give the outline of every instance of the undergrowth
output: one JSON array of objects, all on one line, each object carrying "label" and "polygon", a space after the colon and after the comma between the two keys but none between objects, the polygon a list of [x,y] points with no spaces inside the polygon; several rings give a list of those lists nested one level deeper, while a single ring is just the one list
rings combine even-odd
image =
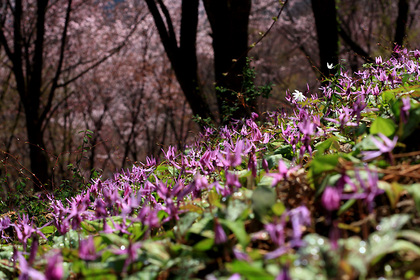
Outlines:
[{"label": "undergrowth", "polygon": [[[420,131],[420,52],[397,49],[389,60],[378,58],[353,76],[341,69],[319,91],[287,93],[286,98],[293,108],[293,113],[267,112],[263,117],[256,115],[219,128],[207,127],[185,151],[169,146],[161,160],[151,158],[109,178],[95,177],[76,193],[64,187],[58,192],[39,196],[17,212],[5,212],[0,221],[2,240],[0,251],[0,277],[10,279],[233,279],[368,279],[386,278],[413,279],[420,274],[416,265],[420,259],[420,175],[420,143],[418,139]],[[17,189],[16,200],[31,201],[32,197],[23,197]]]}]

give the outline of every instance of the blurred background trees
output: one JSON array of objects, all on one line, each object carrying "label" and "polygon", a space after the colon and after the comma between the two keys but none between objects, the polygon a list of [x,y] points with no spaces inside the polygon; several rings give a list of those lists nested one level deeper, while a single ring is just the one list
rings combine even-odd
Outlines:
[{"label": "blurred background trees", "polygon": [[[93,170],[102,170],[108,174],[151,156],[158,158],[165,147],[171,144],[182,148],[201,128],[192,120],[194,115],[218,125],[226,120],[225,115],[236,118],[247,116],[253,111],[264,111],[287,107],[284,96],[286,89],[316,92],[323,78],[333,74],[325,63],[342,63],[351,71],[357,71],[365,62],[372,62],[376,55],[390,56],[395,44],[413,49],[418,47],[420,0],[386,0],[356,1],[314,0],[287,1],[283,12],[265,38],[253,48],[253,44],[269,29],[283,4],[276,0],[228,0],[224,1],[130,0],[96,1],[92,0],[5,0],[0,3],[0,148],[2,152],[0,176],[4,192],[10,191],[18,184],[32,183],[40,190],[42,184],[48,184],[48,189],[71,183],[62,180],[89,178]],[[248,57],[252,57],[251,67],[258,73],[254,81],[255,85],[275,84],[270,99],[247,97],[242,70]]]}]

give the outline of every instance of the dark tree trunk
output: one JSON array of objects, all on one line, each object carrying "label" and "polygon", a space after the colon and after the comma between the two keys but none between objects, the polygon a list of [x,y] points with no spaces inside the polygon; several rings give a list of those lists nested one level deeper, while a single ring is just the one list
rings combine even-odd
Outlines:
[{"label": "dark tree trunk", "polygon": [[[211,26],[214,52],[214,65],[216,86],[225,88],[228,91],[216,91],[219,110],[222,118],[228,108],[233,108],[241,104],[240,100],[237,93],[241,93],[243,80],[242,72],[246,64],[246,55],[248,48],[248,26],[251,7],[251,0],[203,0],[206,12]],[[251,111],[256,111],[256,103],[253,99],[254,104],[242,104],[247,105],[232,113],[232,118],[238,118],[249,115]]]},{"label": "dark tree trunk", "polygon": [[[153,17],[166,53],[170,61],[181,88],[194,114],[199,116],[204,119],[209,118],[214,121],[215,117],[210,110],[209,105],[201,90],[201,86],[199,82],[197,67],[196,41],[198,18],[198,12],[199,0],[182,0],[182,14],[179,47],[176,37],[171,18],[167,9],[162,0],[145,0]],[[167,24],[165,24],[157,6],[158,4]]]},{"label": "dark tree trunk", "polygon": [[334,69],[328,69],[327,63],[335,65],[338,64],[338,45],[339,47],[338,28],[336,5],[335,0],[311,0],[313,13],[314,15],[317,34],[320,60],[320,69],[321,73],[324,77],[328,77],[329,75],[334,73]]},{"label": "dark tree trunk", "polygon": [[[49,178],[48,171],[48,158],[45,152],[45,145],[43,139],[43,118],[39,115],[42,79],[44,36],[45,29],[44,25],[46,8],[48,4],[47,0],[37,0],[36,23],[36,32],[34,46],[34,51],[32,57],[29,57],[27,53],[23,54],[22,20],[23,22],[22,0],[16,0],[13,12],[13,37],[13,51],[9,46],[4,36],[3,29],[0,35],[1,42],[7,54],[13,65],[12,69],[14,74],[17,88],[25,112],[27,136],[29,146],[31,170],[34,176],[33,180],[35,190],[39,190],[43,189],[42,185],[47,183]],[[26,69],[22,66],[26,63]],[[24,56],[26,62],[23,61]]]},{"label": "dark tree trunk", "polygon": [[48,171],[48,158],[45,150],[45,146],[43,138],[43,133],[38,118],[37,113],[32,110],[26,110],[26,117],[27,135],[29,144],[30,156],[31,170],[34,175],[34,189],[37,191],[45,189],[41,185],[47,184],[50,177]]},{"label": "dark tree trunk", "polygon": [[35,181],[35,189],[38,190],[43,189],[39,186],[47,183],[49,178],[48,169],[48,158],[45,152],[45,146],[43,138],[43,133],[42,126],[44,120],[40,118],[39,109],[40,111],[41,88],[43,79],[42,77],[43,67],[45,22],[45,16],[48,0],[38,0],[37,3],[36,34],[34,54],[31,69],[27,69],[30,73],[27,91],[22,95],[27,95],[23,102],[26,116],[27,135],[29,144],[30,152],[31,169],[34,174],[36,179],[38,182]]},{"label": "dark tree trunk", "polygon": [[[35,30],[35,34],[25,34],[22,30],[22,23],[28,19],[23,19],[22,0],[16,0],[13,7],[9,7],[13,16],[13,45],[10,47],[0,24],[0,41],[8,57],[12,64],[12,70],[15,78],[17,91],[24,109],[26,122],[27,140],[29,147],[31,171],[33,175],[34,189],[37,191],[42,190],[49,181],[48,156],[45,149],[45,144],[43,139],[45,126],[47,122],[46,117],[51,108],[52,102],[61,70],[67,33],[67,29],[71,8],[71,0],[68,0],[68,6],[65,22],[65,27],[61,38],[62,42],[60,52],[59,64],[56,70],[56,75],[52,82],[52,86],[49,91],[46,105],[43,107],[41,103],[43,79],[44,54],[45,17],[49,0],[36,0],[36,11],[34,16]],[[34,52],[27,52],[28,46],[24,46],[24,41]]]},{"label": "dark tree trunk", "polygon": [[[13,38],[9,41],[10,38],[6,38],[5,32],[1,23],[0,26],[0,43],[12,65],[12,69],[16,84],[17,91],[24,109],[26,121],[27,139],[29,145],[31,168],[34,178],[34,186],[37,191],[44,189],[43,185],[50,183],[49,168],[48,167],[49,159],[45,149],[44,136],[45,127],[48,125],[50,112],[55,110],[52,109],[56,91],[59,87],[63,87],[78,79],[86,73],[99,65],[121,49],[122,44],[107,55],[97,60],[93,66],[89,66],[78,74],[61,84],[59,84],[65,57],[65,51],[67,43],[67,36],[72,8],[72,0],[67,0],[67,6],[63,29],[61,34],[58,38],[59,42],[59,53],[57,57],[57,64],[54,70],[55,72],[51,80],[45,82],[44,69],[44,45],[45,27],[47,8],[49,4],[49,0],[36,0],[36,10],[34,15],[32,10],[25,11],[25,19],[22,7],[22,0],[9,1],[5,8],[13,16]],[[23,23],[28,21],[35,26],[33,33],[22,29]],[[50,85],[45,89],[42,87],[46,85]]]},{"label": "dark tree trunk", "polygon": [[402,47],[403,45],[404,38],[406,34],[406,29],[408,18],[409,4],[409,0],[399,0],[398,5],[398,15],[396,25],[396,29],[394,41],[396,45]]}]

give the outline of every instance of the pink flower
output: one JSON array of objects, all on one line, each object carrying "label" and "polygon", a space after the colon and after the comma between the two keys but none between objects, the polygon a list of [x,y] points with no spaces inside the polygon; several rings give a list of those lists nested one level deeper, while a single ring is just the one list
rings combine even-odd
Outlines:
[{"label": "pink flower", "polygon": [[27,242],[30,237],[31,237],[34,232],[46,240],[47,239],[43,233],[39,230],[42,228],[48,225],[49,223],[45,224],[43,227],[39,228],[38,228],[29,220],[29,216],[24,214],[23,213],[22,217],[18,216],[18,220],[17,220],[16,224],[11,224],[15,229],[18,240],[23,243],[23,246],[25,250],[26,248]]},{"label": "pink flower", "polygon": [[273,187],[277,185],[279,182],[283,180],[287,177],[288,169],[286,165],[283,160],[279,160],[278,169],[279,172],[277,173],[272,173],[268,174],[268,176],[273,177],[272,185]]},{"label": "pink flower", "polygon": [[301,238],[303,233],[302,228],[304,226],[310,226],[311,224],[311,216],[309,211],[307,207],[305,206],[300,206],[298,207],[293,209],[289,211],[289,216],[292,224],[293,232],[293,239],[291,243],[295,246],[301,246],[302,242]]},{"label": "pink flower", "polygon": [[19,280],[27,280],[31,279],[38,280],[43,280],[48,279],[42,273],[31,267],[30,266],[25,258],[21,252],[17,252],[17,258],[19,261],[19,265],[20,271]]},{"label": "pink flower", "polygon": [[230,187],[235,187],[239,188],[241,187],[241,183],[239,182],[238,177],[236,174],[230,172],[226,172],[225,177],[226,175],[226,185]]},{"label": "pink flower", "polygon": [[127,255],[127,257],[124,264],[123,271],[125,272],[128,266],[136,260],[138,255],[138,249],[140,249],[142,245],[143,244],[139,242],[135,243],[132,243],[130,242],[127,248],[125,246],[121,246],[121,248],[113,252],[118,255]]},{"label": "pink flower", "polygon": [[97,254],[95,246],[93,241],[93,237],[91,236],[88,237],[90,238],[83,240],[81,240],[79,246],[79,257],[84,260],[90,260],[90,261],[94,260],[98,258],[98,254]]},{"label": "pink flower", "polygon": [[214,221],[214,225],[215,241],[214,239],[215,244],[220,244],[224,243],[228,240],[225,232],[223,228],[219,222],[218,221],[216,217]]},{"label": "pink flower", "polygon": [[401,108],[401,118],[404,123],[407,123],[408,121],[409,113],[410,107],[411,109],[410,98],[408,97],[406,97],[402,99],[403,105]]},{"label": "pink flower", "polygon": [[11,238],[4,234],[4,230],[10,227],[11,225],[10,217],[6,216],[4,218],[0,220],[0,228],[1,238],[5,239],[6,240]]},{"label": "pink flower", "polygon": [[46,269],[45,274],[46,279],[49,280],[59,280],[63,278],[63,273],[64,275],[62,261],[62,257],[59,252],[53,256],[54,257],[49,258]]},{"label": "pink flower", "polygon": [[289,269],[288,265],[287,265],[283,267],[281,272],[279,273],[275,279],[276,280],[291,280],[291,278],[289,274]]},{"label": "pink flower", "polygon": [[323,207],[329,211],[333,211],[339,209],[340,205],[340,194],[337,188],[333,187],[327,186],[324,191],[321,200]]},{"label": "pink flower", "polygon": [[380,151],[363,151],[362,153],[364,156],[363,160],[367,161],[375,158],[383,154],[387,156],[391,163],[393,162],[392,151],[396,145],[397,144],[398,136],[394,136],[393,140],[391,140],[381,133],[378,133],[378,135],[382,141],[380,141],[376,138],[372,136],[371,138],[372,142],[376,145],[379,150]]},{"label": "pink flower", "polygon": [[230,277],[229,278],[228,280],[241,280],[242,279],[240,275],[241,274],[236,273],[234,274]]},{"label": "pink flower", "polygon": [[243,251],[236,248],[233,248],[233,253],[236,259],[243,261],[251,262],[251,259],[246,252]]}]

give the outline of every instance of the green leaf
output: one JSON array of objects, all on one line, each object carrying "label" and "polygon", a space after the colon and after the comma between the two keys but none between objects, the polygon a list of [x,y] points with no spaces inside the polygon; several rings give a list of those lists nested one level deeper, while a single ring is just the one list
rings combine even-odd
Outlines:
[{"label": "green leaf", "polygon": [[269,176],[263,176],[259,182],[258,185],[258,187],[264,187],[271,188],[272,186],[272,184],[273,178]]},{"label": "green leaf", "polygon": [[279,154],[275,154],[267,156],[265,158],[268,164],[268,169],[271,169],[277,166],[278,166],[279,160],[283,159],[283,155]]},{"label": "green leaf", "polygon": [[86,233],[88,234],[93,232],[97,232],[98,228],[99,227],[96,227],[90,223],[88,222],[90,221],[83,221],[81,224],[81,226]]},{"label": "green leaf", "polygon": [[214,239],[212,238],[207,238],[200,241],[193,246],[194,249],[200,251],[205,251],[209,250],[213,247],[214,243]]},{"label": "green leaf", "polygon": [[206,216],[198,221],[192,224],[189,230],[190,233],[199,234],[199,235],[205,230],[210,228],[210,224],[209,223],[213,220],[213,216],[209,215],[210,216]]},{"label": "green leaf", "polygon": [[274,277],[265,271],[263,267],[257,266],[257,264],[251,264],[247,262],[235,260],[232,264],[230,269],[232,273],[237,273],[249,280],[272,280],[275,278]]},{"label": "green leaf", "polygon": [[419,232],[415,230],[402,230],[398,232],[398,237],[400,237],[411,241],[420,244],[420,232]]},{"label": "green leaf", "polygon": [[413,197],[418,214],[420,214],[420,183],[415,183],[417,184],[412,184],[414,185],[404,187],[412,197]]},{"label": "green leaf", "polygon": [[[163,172],[168,170],[168,166],[163,164],[164,163],[160,164],[156,169],[155,172]],[[148,177],[151,178],[153,178],[153,176]]]},{"label": "green leaf", "polygon": [[399,230],[411,219],[410,215],[406,214],[395,214],[389,217],[384,217],[381,221],[379,225],[378,230],[380,227],[380,232],[394,232]]},{"label": "green leaf", "polygon": [[369,246],[367,249],[366,261],[372,265],[372,266],[379,262],[385,255],[391,252],[390,250],[391,246],[395,243],[395,234],[389,232],[384,234],[383,234],[379,232],[374,232],[369,236],[368,241]]},{"label": "green leaf", "polygon": [[226,220],[229,220],[234,221],[238,219],[248,206],[246,204],[239,200],[231,200],[228,205],[228,206],[226,210]]},{"label": "green leaf", "polygon": [[200,207],[196,205],[190,204],[185,204],[187,205],[183,205],[178,208],[181,210],[186,210],[190,212],[194,212],[200,214],[204,213],[203,212],[203,209]]},{"label": "green leaf", "polygon": [[220,195],[214,190],[213,190],[208,193],[208,200],[211,206],[212,205],[213,205],[217,207],[221,207],[220,199]]},{"label": "green leaf", "polygon": [[395,126],[394,122],[390,119],[386,119],[381,117],[377,117],[373,123],[371,124],[370,131],[371,134],[376,134],[381,133],[388,137],[390,137],[394,134],[396,129]]},{"label": "green leaf", "polygon": [[276,150],[272,153],[278,155],[282,155],[283,157],[288,159],[292,159],[293,155],[293,150],[292,146],[288,144],[289,145],[282,145],[276,149]]},{"label": "green leaf", "polygon": [[2,244],[0,248],[0,259],[7,259],[7,260],[13,255],[14,247],[13,245],[8,245]]},{"label": "green leaf", "polygon": [[389,90],[385,91],[381,94],[383,103],[388,104],[389,104],[393,101],[395,101],[395,89],[391,90]]},{"label": "green leaf", "polygon": [[337,137],[333,136],[334,137],[331,137],[326,140],[315,145],[316,151],[317,149],[316,155],[321,155],[325,153],[325,151],[332,149],[339,152],[340,148]]},{"label": "green leaf", "polygon": [[420,256],[420,248],[414,244],[408,241],[404,240],[396,240],[389,249],[388,251],[389,253],[394,252],[410,251]]},{"label": "green leaf", "polygon": [[272,210],[275,215],[280,216],[283,214],[286,209],[285,205],[281,201],[276,203],[272,206]]},{"label": "green leaf", "polygon": [[340,156],[339,154],[329,154],[325,155],[320,155],[314,158],[310,164],[310,167],[311,175],[315,177],[328,171],[334,170],[337,166],[338,164],[338,160]]},{"label": "green leaf", "polygon": [[152,257],[157,260],[158,260],[159,264],[165,262],[170,259],[170,256],[167,250],[165,245],[161,242],[157,242],[153,240],[149,239],[149,240],[145,242],[141,245],[143,250],[147,250],[148,254],[148,256],[149,262],[151,257]]},{"label": "green leaf", "polygon": [[196,212],[187,212],[179,219],[178,224],[178,231],[176,231],[182,235],[184,235],[191,227],[191,226],[196,220],[196,219],[201,215]]},{"label": "green leaf", "polygon": [[130,226],[129,230],[132,234],[132,238],[135,240],[137,240],[146,232],[147,228],[148,227],[143,227],[143,225],[139,222],[135,222]]},{"label": "green leaf", "polygon": [[100,233],[100,235],[102,238],[103,242],[109,245],[114,245],[118,247],[122,246],[123,245],[127,247],[129,245],[129,241],[125,238],[113,233],[109,233],[105,234],[106,233]]},{"label": "green leaf", "polygon": [[166,211],[162,210],[160,210],[157,214],[159,221],[161,221],[169,216],[169,215]]},{"label": "green leaf", "polygon": [[234,234],[243,248],[246,248],[249,242],[249,237],[246,232],[244,223],[242,221],[238,221],[232,222],[234,221],[228,221],[223,219],[219,219],[220,223],[230,229]]},{"label": "green leaf", "polygon": [[54,226],[45,226],[47,227],[43,227],[41,230],[42,233],[46,235],[48,235],[52,234],[56,232],[56,227]]},{"label": "green leaf", "polygon": [[289,272],[291,279],[298,280],[318,279],[325,279],[327,278],[323,278],[312,269],[311,268],[311,267],[300,266],[298,267],[292,267]]},{"label": "green leaf", "polygon": [[276,203],[276,194],[273,188],[268,187],[264,186],[258,186],[254,191],[251,198],[252,202],[252,207],[254,212],[257,216],[260,219],[264,219],[267,214],[273,210],[271,210],[272,206]]},{"label": "green leaf", "polygon": [[178,176],[179,174],[179,170],[173,166],[168,166],[167,169],[171,175],[172,176]]},{"label": "green leaf", "polygon": [[346,212],[346,211],[352,207],[352,206],[356,201],[356,199],[351,199],[347,201],[339,208],[341,209],[339,209],[337,214],[340,215]]},{"label": "green leaf", "polygon": [[83,279],[90,280],[99,280],[104,279],[115,280],[119,279],[116,274],[111,273],[111,270],[102,268],[93,268],[89,267],[89,269],[86,269],[83,274]]},{"label": "green leaf", "polygon": [[380,181],[378,185],[381,189],[385,190],[385,191],[390,202],[391,208],[395,209],[396,205],[397,204],[404,189],[396,182],[389,183],[384,181]]},{"label": "green leaf", "polygon": [[56,248],[77,248],[79,243],[79,236],[77,232],[73,230],[71,230],[64,235],[58,236],[54,236],[53,239],[54,244],[53,247]]},{"label": "green leaf", "polygon": [[363,151],[372,150],[377,150],[378,148],[374,142],[372,141],[373,135],[367,135],[367,136],[363,138],[360,142],[355,145],[355,148],[359,150],[365,150]]},{"label": "green leaf", "polygon": [[404,134],[400,135],[400,139],[403,140],[407,138],[409,136],[415,131],[417,130],[420,124],[420,108],[415,108],[417,109],[412,109],[409,111],[409,115],[408,120],[406,124],[403,124],[403,133]]}]

